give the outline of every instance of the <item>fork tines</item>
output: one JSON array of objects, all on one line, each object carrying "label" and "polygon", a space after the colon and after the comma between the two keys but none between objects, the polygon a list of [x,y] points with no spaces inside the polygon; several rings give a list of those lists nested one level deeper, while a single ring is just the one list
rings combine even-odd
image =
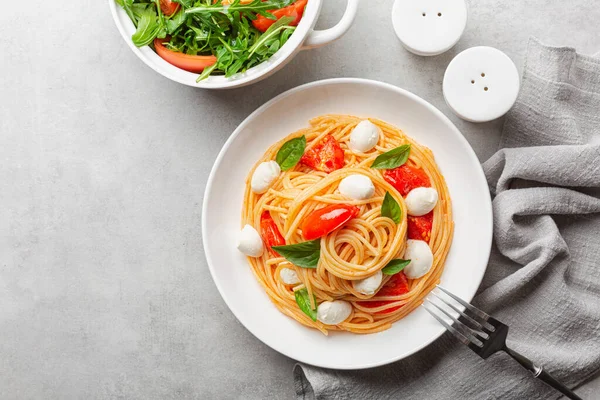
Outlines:
[{"label": "fork tines", "polygon": [[[428,312],[437,320],[460,341],[464,344],[476,350],[482,348],[485,340],[489,339],[491,333],[495,332],[495,328],[490,322],[490,320],[495,321],[492,317],[456,296],[439,285],[430,293],[434,296],[425,300],[423,305]],[[464,306],[464,311],[460,311],[460,306]]]}]

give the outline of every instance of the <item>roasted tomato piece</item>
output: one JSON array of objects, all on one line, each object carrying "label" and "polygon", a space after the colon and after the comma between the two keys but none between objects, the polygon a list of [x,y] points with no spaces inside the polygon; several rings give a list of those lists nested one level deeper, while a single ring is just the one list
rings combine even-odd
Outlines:
[{"label": "roasted tomato piece", "polygon": [[315,146],[305,152],[300,161],[303,164],[315,170],[321,171],[329,173],[341,168],[344,166],[344,152],[337,140],[331,135],[327,135]]},{"label": "roasted tomato piece", "polygon": [[333,204],[314,211],[306,217],[302,225],[302,233],[305,240],[313,240],[321,237],[341,227],[351,219],[357,217],[360,211],[360,210],[357,206],[342,204]]},{"label": "roasted tomato piece", "polygon": [[384,171],[383,175],[385,180],[389,183],[404,197],[413,189],[420,187],[432,187],[429,178],[422,169],[413,167],[403,163],[403,165],[394,169]]},{"label": "roasted tomato piece", "polygon": [[433,211],[429,212],[429,213],[422,216],[407,216],[407,233],[408,239],[421,240],[425,241],[429,243],[431,236],[432,227],[433,219]]},{"label": "roasted tomato piece", "polygon": [[[398,296],[409,292],[408,280],[403,272],[399,272],[391,277],[389,281],[380,289],[376,296]],[[367,302],[363,301],[357,303],[364,307],[374,308],[383,306],[393,302],[391,301],[371,301]],[[384,311],[379,312],[378,314],[386,314],[398,310],[401,306],[393,307]]]},{"label": "roasted tomato piece", "polygon": [[285,240],[278,228],[275,222],[268,211],[266,211],[261,215],[260,226],[261,232],[261,236],[263,240],[266,245],[274,254],[279,255],[278,253],[271,249],[274,246],[278,246],[285,245]]}]

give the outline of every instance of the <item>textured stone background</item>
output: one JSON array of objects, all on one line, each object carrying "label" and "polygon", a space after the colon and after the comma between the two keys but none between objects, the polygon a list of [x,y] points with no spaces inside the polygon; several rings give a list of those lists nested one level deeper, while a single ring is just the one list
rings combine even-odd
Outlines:
[{"label": "textured stone background", "polygon": [[[200,213],[205,182],[218,151],[234,128],[252,111],[277,94],[303,83],[330,77],[361,77],[381,80],[408,89],[437,106],[453,120],[468,139],[483,162],[495,151],[503,120],[480,125],[466,123],[453,116],[443,101],[441,85],[444,69],[455,54],[474,45],[491,45],[504,51],[521,67],[530,34],[548,43],[573,46],[590,55],[600,50],[600,9],[596,2],[581,0],[567,2],[543,0],[517,1],[487,0],[471,1],[468,28],[459,44],[444,55],[426,59],[407,53],[394,36],[389,16],[392,0],[362,1],[356,23],[342,40],[321,49],[303,52],[273,78],[250,87],[224,92],[209,92],[181,86],[155,74],[131,53],[114,26],[105,0],[78,0],[62,10],[57,2],[37,1],[2,8],[0,28],[4,42],[0,63],[0,399],[53,398],[201,399],[212,398],[292,398],[292,361],[266,347],[243,328],[225,306],[208,273],[201,244]],[[342,0],[327,0],[319,26],[333,25],[341,13]],[[599,396],[600,381],[581,389],[587,397]]]}]

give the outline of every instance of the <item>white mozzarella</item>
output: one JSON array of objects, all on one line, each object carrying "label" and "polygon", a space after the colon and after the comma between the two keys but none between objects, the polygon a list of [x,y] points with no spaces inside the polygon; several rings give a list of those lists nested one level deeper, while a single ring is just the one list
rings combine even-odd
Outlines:
[{"label": "white mozzarella", "polygon": [[438,193],[435,189],[426,187],[418,187],[409,192],[405,199],[408,214],[412,216],[421,216],[428,213],[434,209],[438,201]]},{"label": "white mozzarella", "polygon": [[413,240],[409,239],[407,242],[407,246],[405,251],[404,258],[412,261],[404,268],[404,272],[407,278],[414,279],[424,276],[431,268],[433,264],[433,254],[427,242],[420,240]]},{"label": "white mozzarella", "polygon": [[328,325],[337,325],[341,323],[349,317],[352,311],[352,306],[349,302],[340,300],[333,301],[326,301],[318,305],[317,312],[317,319],[321,322]]},{"label": "white mozzarella", "polygon": [[370,178],[364,175],[358,174],[353,174],[342,179],[339,185],[339,191],[344,196],[356,200],[363,200],[371,198],[375,191],[374,185]]},{"label": "white mozzarella", "polygon": [[251,188],[254,193],[261,194],[267,191],[275,179],[279,176],[281,171],[280,167],[276,161],[268,161],[260,164],[255,170],[252,176],[251,183]]},{"label": "white mozzarella", "polygon": [[377,126],[368,120],[363,120],[354,128],[350,135],[350,139],[349,146],[352,150],[364,153],[372,149],[377,143],[381,134],[381,129]]},{"label": "white mozzarella", "polygon": [[258,232],[251,226],[247,224],[241,231],[238,237],[237,248],[239,251],[248,256],[255,257],[260,257],[263,253],[264,249],[263,242]]},{"label": "white mozzarella", "polygon": [[353,286],[355,290],[363,294],[370,295],[375,293],[381,284],[383,277],[382,271],[377,271],[377,273],[367,278],[360,280],[356,281],[352,281]]},{"label": "white mozzarella", "polygon": [[301,282],[297,275],[296,271],[290,268],[282,268],[280,271],[280,277],[284,284],[289,285],[295,285],[301,283]]}]

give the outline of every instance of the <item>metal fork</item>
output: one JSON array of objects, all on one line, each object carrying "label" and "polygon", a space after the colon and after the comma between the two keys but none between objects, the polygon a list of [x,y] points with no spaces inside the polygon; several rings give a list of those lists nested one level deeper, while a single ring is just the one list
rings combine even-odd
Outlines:
[{"label": "metal fork", "polygon": [[[428,299],[423,304],[426,310],[460,341],[467,346],[482,358],[486,359],[493,354],[500,351],[504,351],[528,370],[532,372],[535,378],[540,379],[569,398],[579,400],[583,400],[566,386],[548,373],[543,367],[535,364],[526,357],[509,348],[506,344],[506,339],[509,327],[475,307],[438,285],[437,288],[446,295],[464,307],[464,312],[458,308],[434,290],[430,293],[449,309],[442,307]],[[453,325],[448,324],[439,314],[441,313],[453,321]],[[458,319],[454,317],[453,312],[460,315]]]}]

